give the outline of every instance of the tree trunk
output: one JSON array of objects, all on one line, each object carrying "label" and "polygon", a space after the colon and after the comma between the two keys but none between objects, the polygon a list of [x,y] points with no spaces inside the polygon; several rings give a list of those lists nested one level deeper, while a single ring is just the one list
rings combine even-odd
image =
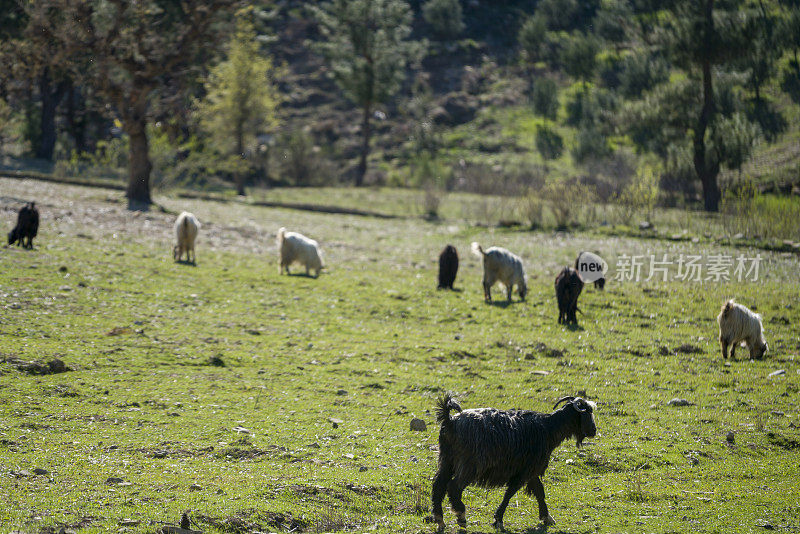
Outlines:
[{"label": "tree trunk", "polygon": [[68,129],[73,141],[76,152],[81,153],[87,152],[86,137],[86,117],[78,117],[79,113],[80,102],[82,98],[80,91],[75,88],[74,84],[70,83],[67,95],[67,100],[66,117]]},{"label": "tree trunk", "polygon": [[[244,126],[242,121],[237,121],[235,134],[236,138],[236,153],[240,158],[244,158],[244,154],[243,139],[244,135],[243,130]],[[237,170],[234,173],[234,177],[237,193],[237,195],[244,196],[246,195],[245,184],[245,174]]]},{"label": "tree trunk", "polygon": [[68,86],[67,82],[62,81],[53,90],[49,70],[46,67],[39,78],[39,89],[42,106],[40,120],[40,143],[36,152],[36,158],[45,159],[52,162],[56,140],[56,127],[55,122],[56,110],[66,91]]},{"label": "tree trunk", "polygon": [[366,104],[363,108],[362,137],[362,143],[360,159],[355,178],[355,185],[358,187],[362,186],[363,184],[367,169],[367,160],[370,148],[369,142],[371,133],[370,128],[370,118],[371,108],[370,104]]},{"label": "tree trunk", "polygon": [[149,148],[146,130],[146,120],[143,115],[125,124],[129,137],[130,148],[129,157],[129,180],[126,195],[129,201],[129,209],[146,209],[152,202],[150,192],[150,177],[152,166],[149,157]]},{"label": "tree trunk", "polygon": [[[712,69],[710,56],[706,55],[702,60],[703,90],[703,104],[693,136],[693,161],[696,173],[701,181],[703,189],[704,207],[705,211],[717,212],[721,195],[717,180],[719,169],[719,162],[707,160],[706,153],[705,134],[715,111],[712,78]],[[714,0],[705,0],[705,27],[704,36],[706,51],[712,47],[711,41],[714,32],[713,23],[713,12]]]}]

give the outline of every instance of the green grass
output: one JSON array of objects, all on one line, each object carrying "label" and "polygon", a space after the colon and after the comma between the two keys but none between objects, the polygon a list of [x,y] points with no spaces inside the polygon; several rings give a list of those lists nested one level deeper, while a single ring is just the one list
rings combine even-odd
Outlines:
[{"label": "green grass", "polygon": [[[598,436],[580,450],[568,441],[556,450],[543,482],[556,524],[550,532],[759,532],[765,524],[786,532],[800,528],[798,505],[800,461],[797,403],[800,380],[796,256],[767,253],[760,283],[608,283],[605,293],[587,287],[581,299],[580,329],[557,326],[552,281],[559,267],[571,262],[580,249],[598,250],[612,265],[619,254],[739,253],[716,245],[579,234],[565,235],[475,228],[463,222],[430,223],[415,218],[387,220],[252,207],[244,204],[158,198],[168,210],[190,209],[203,221],[195,268],[171,262],[171,214],[129,214],[111,191],[3,179],[2,226],[11,225],[10,198],[36,197],[44,219],[35,251],[12,248],[0,250],[0,360],[62,358],[72,370],[63,374],[31,377],[5,361],[0,368],[0,531],[34,532],[69,524],[82,532],[154,532],[187,509],[197,528],[209,533],[283,531],[292,521],[304,531],[434,532],[422,519],[429,514],[430,480],[436,469],[437,430],[431,412],[436,396],[447,389],[457,392],[464,407],[521,407],[548,412],[556,398],[583,390],[598,403]],[[524,257],[531,284],[527,303],[485,305],[480,292],[480,266],[467,250],[471,240],[506,246]],[[764,361],[721,361],[715,318],[722,300],[732,296],[761,312],[771,350]],[[299,230],[320,241],[328,267],[319,279],[278,275],[273,238],[279,225]],[[470,532],[488,532],[502,491],[471,488],[465,493]],[[435,290],[436,256],[447,241],[456,245],[463,259],[455,293]],[[504,523],[511,532],[526,532],[537,524],[536,502],[522,493],[513,498]],[[416,415],[429,423],[427,432],[409,432],[409,420]],[[694,406],[666,406],[673,397],[687,398]],[[47,469],[47,475],[17,476],[14,472]],[[371,191],[370,203],[387,202],[381,191]],[[726,432],[735,431],[735,444],[726,443]],[[122,478],[123,484],[105,484],[109,477]],[[216,355],[226,366],[210,365]]]}]

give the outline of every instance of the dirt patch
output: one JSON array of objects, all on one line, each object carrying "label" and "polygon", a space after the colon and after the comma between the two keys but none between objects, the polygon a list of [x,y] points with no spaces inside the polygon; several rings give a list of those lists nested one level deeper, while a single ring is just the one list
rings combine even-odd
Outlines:
[{"label": "dirt patch", "polygon": [[784,436],[776,432],[771,431],[767,433],[767,438],[770,443],[775,446],[782,448],[786,450],[791,450],[800,449],[800,441],[789,437]]},{"label": "dirt patch", "polygon": [[5,358],[4,362],[10,364],[21,372],[31,375],[47,375],[63,373],[72,370],[60,358],[55,358],[47,362],[39,360],[28,361],[13,357]]},{"label": "dirt patch", "polygon": [[264,531],[271,529],[292,532],[303,532],[309,527],[309,523],[302,519],[295,518],[289,513],[250,510],[246,510],[225,518],[217,518],[200,514],[196,515],[193,519],[198,523],[203,523],[227,533],[241,534]]},{"label": "dirt patch", "polygon": [[702,348],[689,344],[683,344],[673,350],[675,352],[681,354],[699,354],[705,352]]},{"label": "dirt patch", "polygon": [[561,358],[565,356],[565,351],[548,347],[545,343],[541,342],[537,342],[531,347],[533,352],[528,352],[524,355],[526,360],[530,360],[534,359],[537,354],[547,358]]}]

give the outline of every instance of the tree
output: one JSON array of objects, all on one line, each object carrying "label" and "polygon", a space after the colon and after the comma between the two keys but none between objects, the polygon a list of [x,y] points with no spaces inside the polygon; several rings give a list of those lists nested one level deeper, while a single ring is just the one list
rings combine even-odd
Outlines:
[{"label": "tree", "polygon": [[[244,156],[245,146],[260,132],[277,124],[276,109],[280,100],[274,81],[275,70],[271,59],[260,54],[255,27],[250,17],[253,9],[244,9],[237,13],[236,29],[228,47],[226,59],[211,69],[205,85],[206,97],[199,103],[198,112],[202,128],[222,152],[232,152],[240,157]],[[244,172],[235,172],[237,194],[245,195]]]},{"label": "tree", "polygon": [[544,43],[547,30],[547,22],[544,16],[538,14],[527,18],[520,29],[518,36],[518,42],[527,62],[534,63],[540,59],[542,47]]},{"label": "tree", "polygon": [[597,62],[598,42],[591,36],[587,35],[583,35],[579,33],[568,40],[561,54],[561,59],[565,72],[569,75],[583,82],[584,93],[587,88],[587,84],[593,77],[597,67]]},{"label": "tree", "polygon": [[408,40],[411,30],[412,12],[404,0],[331,0],[313,9],[324,39],[317,47],[328,61],[334,79],[350,101],[360,108],[362,115],[362,142],[359,162],[355,178],[355,185],[362,186],[367,168],[367,159],[370,151],[371,117],[376,105],[386,102],[398,92],[405,77],[408,64],[418,61],[422,55],[423,47],[421,43]]},{"label": "tree", "polygon": [[694,167],[703,189],[704,208],[708,211],[718,211],[721,194],[717,179],[722,161],[719,151],[709,150],[709,127],[715,122],[717,113],[714,88],[714,69],[730,65],[745,46],[740,40],[742,34],[737,0],[730,0],[716,7],[715,0],[677,0],[671,11],[671,17],[667,23],[665,46],[674,63],[689,74],[692,81],[700,85],[701,103],[693,112],[694,119],[685,131],[691,135]]},{"label": "tree", "polygon": [[459,0],[428,0],[422,8],[423,16],[426,22],[431,25],[435,32],[445,39],[451,39],[456,37],[464,30],[465,26],[463,19],[463,11]]},{"label": "tree", "polygon": [[130,2],[123,0],[41,0],[36,4],[52,6],[46,22],[53,41],[63,49],[74,76],[92,85],[114,107],[129,138],[129,175],[126,193],[130,207],[146,207],[151,203],[150,186],[151,165],[147,132],[148,115],[151,101],[167,83],[175,84],[196,74],[196,67],[209,58],[212,44],[218,41],[217,35],[226,29],[221,22],[237,4],[239,0],[208,0],[202,3],[153,0]]}]

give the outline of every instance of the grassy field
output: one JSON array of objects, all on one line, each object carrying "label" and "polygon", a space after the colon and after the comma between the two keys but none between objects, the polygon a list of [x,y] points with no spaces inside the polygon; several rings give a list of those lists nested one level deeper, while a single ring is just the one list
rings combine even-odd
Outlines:
[{"label": "grassy field", "polygon": [[[20,200],[36,199],[43,214],[36,250],[0,249],[0,532],[56,532],[64,526],[83,533],[118,532],[153,533],[188,512],[194,528],[209,533],[355,531],[429,533],[430,481],[435,471],[438,430],[431,415],[436,395],[454,390],[465,408],[488,406],[549,411],[556,398],[583,390],[598,403],[598,436],[579,449],[567,441],[555,452],[543,483],[557,532],[795,532],[800,530],[800,352],[797,254],[763,251],[759,282],[609,282],[604,293],[587,286],[581,298],[580,328],[559,326],[552,282],[557,271],[583,249],[598,251],[613,267],[624,254],[757,254],[714,244],[615,237],[599,234],[538,233],[473,227],[455,218],[437,222],[408,218],[390,220],[255,207],[237,203],[157,198],[166,211],[192,210],[204,224],[198,240],[196,268],[171,261],[171,213],[126,211],[117,191],[0,179],[0,224],[10,229]],[[715,319],[722,301],[732,296],[762,314],[770,351],[764,361],[721,360]],[[498,286],[495,305],[482,302],[479,261],[467,253],[470,240],[509,248],[524,257],[530,281],[528,301],[507,305]],[[278,275],[274,237],[281,225],[318,239],[328,266],[319,279]],[[488,532],[503,491],[469,488],[465,494],[470,532]],[[436,256],[448,241],[458,248],[462,261],[455,292],[436,291]],[[514,533],[535,532],[538,515],[534,500],[519,492],[505,515],[505,528]],[[60,374],[30,375],[22,362],[60,358],[71,370]],[[429,424],[426,432],[409,431],[412,416]],[[666,404],[676,396],[690,401],[689,407]],[[455,516],[447,510],[445,520],[455,529]],[[387,202],[375,191],[374,206]]]}]

